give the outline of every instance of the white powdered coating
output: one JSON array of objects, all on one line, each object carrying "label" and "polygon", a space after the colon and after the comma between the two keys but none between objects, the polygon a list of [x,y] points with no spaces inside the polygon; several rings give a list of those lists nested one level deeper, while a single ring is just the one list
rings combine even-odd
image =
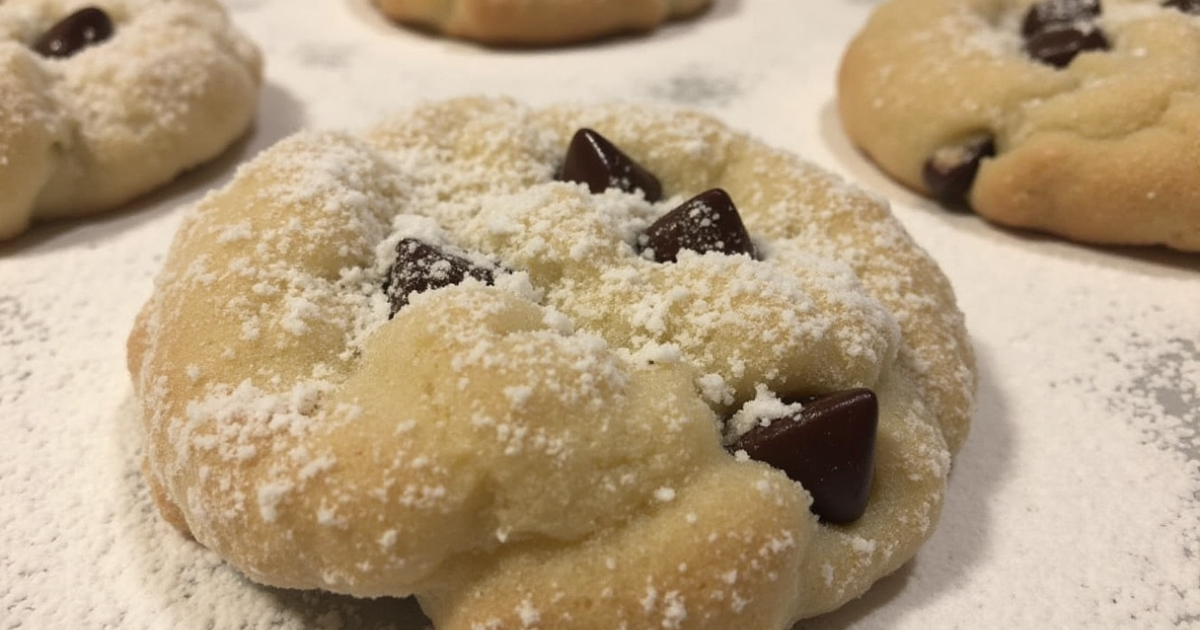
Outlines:
[{"label": "white powdered coating", "polygon": [[[1169,442],[1199,420],[1170,391],[1193,391],[1200,359],[1184,352],[1187,340],[1200,338],[1192,307],[1200,288],[1199,262],[1180,256],[1123,253],[1014,238],[932,210],[878,178],[830,125],[832,63],[874,3],[717,3],[712,19],[682,24],[640,41],[623,40],[549,56],[468,50],[393,29],[356,2],[298,3],[293,0],[226,0],[226,4],[269,53],[271,84],[248,154],[299,124],[358,126],[366,116],[416,99],[456,93],[512,93],[529,99],[638,97],[700,106],[891,195],[898,215],[951,275],[982,356],[980,406],[963,457],[956,459],[945,513],[934,538],[898,574],[834,614],[803,622],[805,630],[912,630],[930,628],[1188,628],[1200,615],[1194,550],[1200,473]],[[0,416],[6,447],[0,470],[0,623],[19,628],[418,630],[430,627],[410,599],[360,599],[323,592],[263,588],[248,582],[219,557],[161,523],[139,474],[140,418],[129,402],[128,377],[121,368],[126,334],[177,223],[180,202],[227,171],[220,167],[129,214],[39,227],[0,248]],[[1157,427],[1176,427],[1157,440],[1144,440]]]},{"label": "white powdered coating", "polygon": [[763,385],[758,385],[756,389],[755,398],[745,402],[731,418],[727,425],[725,439],[726,443],[733,443],[738,438],[757,426],[770,426],[773,419],[781,419],[792,415],[800,411],[804,407],[799,403],[781,401],[778,396]]},{"label": "white powdered coating", "polygon": [[[498,626],[577,617],[587,628],[649,616],[665,627],[699,627],[730,615],[775,625],[839,606],[913,554],[936,523],[952,452],[965,436],[973,382],[970,351],[945,280],[878,202],[815,168],[692,112],[625,106],[529,109],[507,100],[461,99],[407,111],[361,136],[307,131],[286,140],[243,167],[230,185],[205,197],[185,219],[152,298],[130,338],[130,365],[146,411],[148,478],[166,517],[260,582],[365,595],[417,595],[436,622],[451,630],[498,617]],[[796,397],[871,386],[882,400],[877,496],[860,521],[837,529],[817,525],[806,491],[775,469],[723,452],[719,426],[727,413],[759,414],[769,396]],[[638,235],[656,218],[695,193],[717,185],[730,191],[761,256],[682,253],[674,263],[658,264],[636,250]],[[584,126],[597,128],[662,179],[669,196],[660,203],[613,189],[600,194],[553,179],[571,133]],[[383,286],[402,238],[416,238],[494,270],[494,288],[471,278],[456,286],[414,294],[391,320]],[[624,556],[625,571],[593,584],[563,573],[600,560]],[[692,534],[672,537],[661,568],[646,567],[641,541],[683,526]],[[694,559],[700,540],[738,540],[702,562]],[[630,576],[657,583],[650,606],[630,591]],[[596,591],[612,593],[611,611],[581,612]],[[741,574],[736,585],[709,592],[705,575]],[[817,580],[809,573],[828,564],[837,569]]]},{"label": "white powdered coating", "polygon": [[213,0],[111,0],[101,7],[113,22],[113,35],[66,58],[46,58],[31,49],[31,44],[55,23],[90,3],[82,1],[8,0],[0,5],[0,113],[6,122],[0,138],[0,239],[17,235],[34,220],[87,214],[112,209],[169,181],[184,170],[214,158],[246,130],[255,113],[262,63],[257,48],[231,25],[223,7]]}]

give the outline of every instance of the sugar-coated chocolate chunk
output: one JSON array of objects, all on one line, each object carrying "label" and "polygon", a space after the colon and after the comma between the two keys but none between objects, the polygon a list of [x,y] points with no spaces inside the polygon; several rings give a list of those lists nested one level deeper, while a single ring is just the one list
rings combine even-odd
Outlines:
[{"label": "sugar-coated chocolate chunk", "polygon": [[648,227],[639,243],[642,249],[652,251],[653,259],[659,262],[674,262],[681,250],[690,250],[698,253],[717,252],[731,255],[744,254],[757,259],[757,253],[743,222],[732,200],[724,190],[718,188],[706,191],[690,199],[661,217]]},{"label": "sugar-coated chocolate chunk", "polygon": [[88,47],[105,41],[113,35],[114,29],[111,19],[105,11],[96,7],[86,7],[67,16],[48,29],[32,46],[33,50],[46,57],[62,58],[69,57]]},{"label": "sugar-coated chocolate chunk", "polygon": [[396,249],[397,257],[390,271],[384,288],[390,302],[392,316],[407,304],[411,294],[459,284],[469,277],[491,284],[495,278],[491,270],[474,264],[465,258],[449,253],[416,239],[406,238],[399,242]]},{"label": "sugar-coated chocolate chunk", "polygon": [[647,200],[653,202],[660,200],[662,195],[662,186],[657,178],[597,132],[584,127],[575,133],[568,147],[564,163],[559,174],[560,180],[586,184],[592,193],[598,194],[609,188],[616,188],[631,193],[640,190]]},{"label": "sugar-coated chocolate chunk", "polygon": [[849,523],[864,515],[869,500],[874,470],[876,436],[878,425],[878,399],[870,389],[855,388],[808,400],[799,412],[753,428],[734,443],[733,450],[743,450],[753,459],[780,469],[810,492],[813,498],[812,511],[823,520],[832,523]]}]

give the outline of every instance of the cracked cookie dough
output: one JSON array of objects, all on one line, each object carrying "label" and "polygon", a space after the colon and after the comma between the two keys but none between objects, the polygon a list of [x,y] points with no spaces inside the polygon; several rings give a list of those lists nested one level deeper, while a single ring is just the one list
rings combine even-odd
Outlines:
[{"label": "cracked cookie dough", "polygon": [[155,288],[129,338],[129,366],[144,413],[146,478],[163,516],[259,583],[368,596],[416,596],[437,628],[786,628],[797,619],[837,608],[907,561],[936,528],[951,460],[967,434],[975,378],[971,351],[949,283],[878,198],[697,112],[622,105],[527,107],[509,100],[461,99],[422,105],[362,133],[304,131],[263,152],[186,215]]},{"label": "cracked cookie dough", "polygon": [[965,203],[987,219],[1003,225],[1044,232],[1087,243],[1122,245],[1161,245],[1185,251],[1200,251],[1200,190],[1193,177],[1200,168],[1200,3],[1190,1],[1082,0],[892,0],[879,6],[844,54],[838,81],[838,109],[848,137],[887,173],[913,189],[951,204]]},{"label": "cracked cookie dough", "polygon": [[572,44],[618,34],[653,30],[668,20],[687,18],[699,14],[711,4],[711,0],[372,0],[381,12],[395,21],[457,38],[488,44],[540,46]]},{"label": "cracked cookie dough", "polygon": [[104,0],[93,5],[77,1],[33,0],[0,0],[0,121],[0,235],[0,240],[21,234],[35,220],[86,215],[112,209],[171,180],[182,171],[215,157],[248,129],[255,112],[261,76],[259,51],[231,25],[223,8],[213,0]]}]

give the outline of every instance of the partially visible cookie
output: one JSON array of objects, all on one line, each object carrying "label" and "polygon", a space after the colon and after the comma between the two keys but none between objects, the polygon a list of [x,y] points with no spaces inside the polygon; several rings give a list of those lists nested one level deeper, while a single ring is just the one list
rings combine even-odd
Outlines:
[{"label": "partially visible cookie", "polygon": [[0,4],[0,124],[0,240],[22,233],[33,220],[91,214],[114,208],[169,181],[184,170],[215,157],[249,128],[256,108],[262,65],[258,51],[230,22],[222,6],[213,0],[105,0],[93,6],[81,1],[6,0]]},{"label": "partially visible cookie", "polygon": [[838,108],[847,136],[883,169],[909,187],[950,204],[964,203],[995,223],[1049,233],[1080,242],[1121,245],[1163,245],[1180,250],[1200,251],[1200,188],[1195,178],[1200,169],[1200,3],[1187,1],[1087,0],[891,0],[879,6],[844,54],[838,79]]},{"label": "partially visible cookie", "polygon": [[617,34],[652,30],[666,21],[696,15],[710,5],[712,0],[373,0],[384,14],[396,21],[458,38],[496,45],[543,46],[577,43]]}]

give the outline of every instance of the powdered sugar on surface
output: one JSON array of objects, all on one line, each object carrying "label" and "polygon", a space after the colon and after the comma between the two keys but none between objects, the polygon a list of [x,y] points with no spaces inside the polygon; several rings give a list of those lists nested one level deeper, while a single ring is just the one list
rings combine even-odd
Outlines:
[{"label": "powdered sugar on surface", "polygon": [[[1001,232],[970,217],[947,216],[885,181],[845,144],[831,114],[833,69],[839,52],[870,8],[859,3],[764,3],[722,2],[698,21],[670,26],[652,36],[558,51],[488,51],[401,31],[375,17],[365,2],[300,4],[281,0],[227,0],[236,21],[264,46],[268,81],[254,136],[225,160],[112,217],[40,227],[0,248],[0,425],[6,449],[0,460],[0,628],[422,628],[425,623],[413,603],[282,591],[256,586],[160,521],[138,472],[139,425],[124,364],[124,341],[187,202],[228,178],[234,163],[302,126],[356,127],[418,100],[461,94],[509,94],[537,104],[561,100],[638,99],[697,106],[890,197],[901,219],[941,264],[955,285],[980,357],[980,395],[971,437],[955,462],[942,524],[916,560],[840,611],[802,624],[803,628],[1163,628],[1200,626],[1200,320],[1200,261],[1180,255],[1089,249]],[[665,621],[682,619],[687,607],[658,592]],[[306,303],[297,296],[292,323],[303,326]],[[647,345],[646,356],[670,352]]]}]

